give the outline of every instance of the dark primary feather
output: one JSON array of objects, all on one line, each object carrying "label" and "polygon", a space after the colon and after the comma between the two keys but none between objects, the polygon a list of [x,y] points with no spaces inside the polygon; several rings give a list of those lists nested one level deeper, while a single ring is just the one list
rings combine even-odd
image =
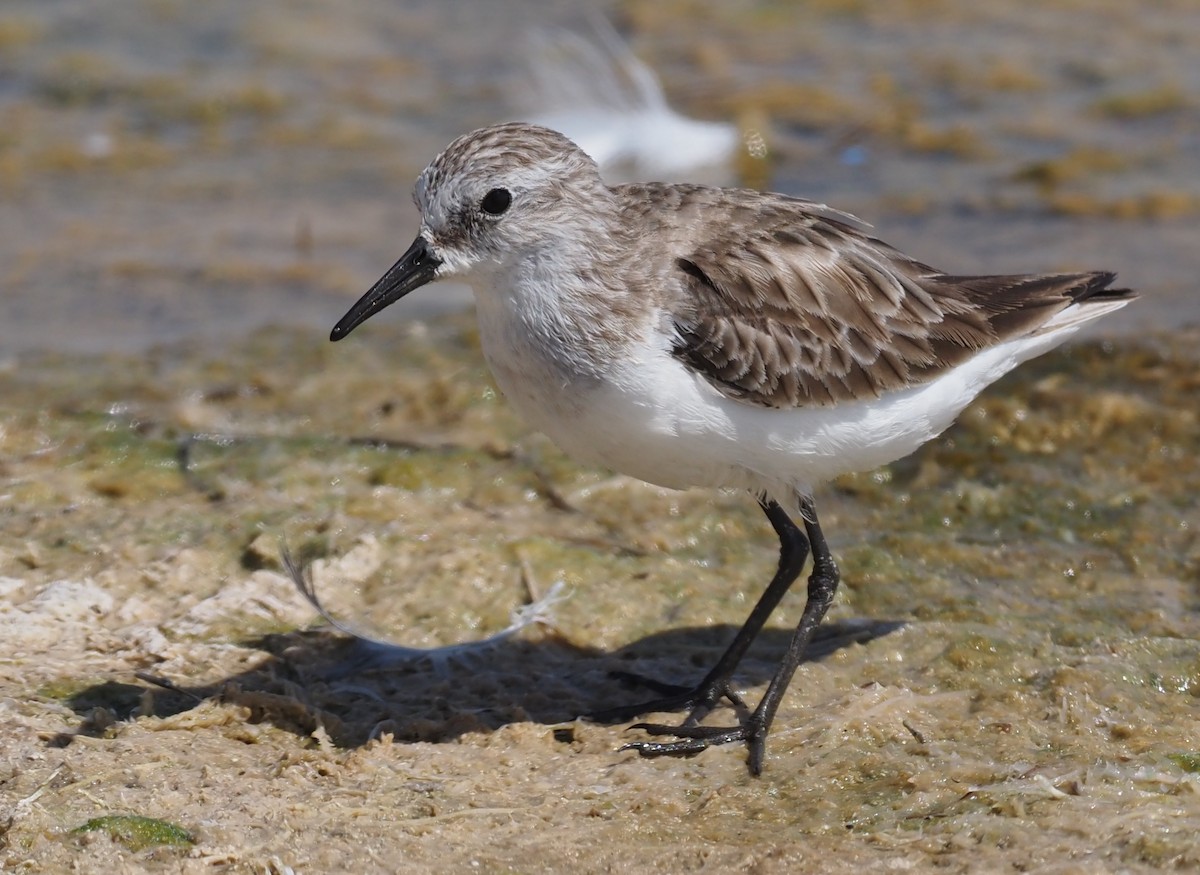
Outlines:
[{"label": "dark primary feather", "polygon": [[[1115,275],[1107,272],[1004,276],[949,276],[906,256],[826,208],[776,196],[763,196],[753,221],[714,225],[713,239],[676,258],[677,274],[687,289],[672,312],[678,337],[674,353],[728,396],[771,407],[825,406],[856,399],[866,399],[931,380],[989,346],[1029,333],[1071,304],[1093,298],[1133,297],[1130,291],[1108,289]],[[680,196],[686,212],[688,194],[721,207],[714,189],[684,189]]]}]

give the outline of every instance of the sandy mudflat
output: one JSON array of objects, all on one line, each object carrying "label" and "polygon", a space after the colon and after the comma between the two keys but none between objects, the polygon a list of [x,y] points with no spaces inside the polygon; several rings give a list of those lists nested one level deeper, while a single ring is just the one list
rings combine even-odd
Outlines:
[{"label": "sandy mudflat", "polygon": [[[762,779],[748,777],[741,748],[713,749],[694,759],[649,761],[616,749],[637,732],[572,720],[578,713],[648,695],[612,679],[622,669],[680,683],[699,676],[757,597],[775,558],[770,530],[746,496],[669,493],[570,464],[542,439],[527,435],[489,386],[466,318],[399,333],[382,325],[360,343],[332,346],[311,333],[264,332],[214,362],[206,351],[170,350],[139,358],[32,357],[0,378],[5,407],[0,688],[4,865],[16,871],[341,871],[739,870],[827,872],[1001,868],[1088,872],[1199,865],[1200,802],[1197,691],[1200,687],[1200,554],[1193,509],[1200,482],[1195,335],[1162,339],[1161,349],[1082,346],[1039,362],[996,387],[944,437],[888,471],[845,479],[820,495],[823,519],[845,576],[818,659],[802,666],[780,713]],[[485,637],[506,627],[512,610],[561,582],[569,597],[553,607],[553,623],[453,657],[338,678],[346,641],[321,628],[278,566],[279,541],[313,564],[318,589],[336,615],[409,646],[430,647]],[[195,843],[150,845],[72,829],[116,814],[158,818],[190,834]],[[760,693],[802,604],[789,598],[739,676],[750,698]],[[177,685],[173,691],[138,678],[139,670]]]}]

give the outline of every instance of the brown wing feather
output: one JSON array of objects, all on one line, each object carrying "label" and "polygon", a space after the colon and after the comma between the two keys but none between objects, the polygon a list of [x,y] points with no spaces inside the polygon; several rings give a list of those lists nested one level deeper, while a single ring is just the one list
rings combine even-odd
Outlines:
[{"label": "brown wing feather", "polygon": [[1115,276],[1108,273],[968,277],[948,276],[906,256],[817,205],[777,197],[765,200],[739,240],[725,225],[720,236],[675,261],[685,291],[674,313],[678,341],[673,352],[727,395],[769,407],[826,406],[854,399],[864,399],[931,380],[995,343],[1030,332],[1070,304],[1094,296],[1129,296],[1128,291],[1106,289]]}]

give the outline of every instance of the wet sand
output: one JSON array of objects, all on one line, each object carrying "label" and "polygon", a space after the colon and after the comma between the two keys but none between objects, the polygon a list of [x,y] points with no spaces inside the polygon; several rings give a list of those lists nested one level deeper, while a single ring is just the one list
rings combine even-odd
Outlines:
[{"label": "wet sand", "polygon": [[[382,343],[329,345],[319,334],[268,331],[213,360],[207,349],[94,359],[44,357],[0,377],[5,404],[4,465],[2,727],[5,866],[26,869],[301,871],[540,871],[710,867],[822,872],[1002,868],[1142,871],[1199,865],[1200,797],[1196,698],[1200,685],[1200,548],[1193,516],[1199,485],[1196,334],[1162,338],[1160,350],[1082,345],[1044,358],[993,389],[952,430],[906,462],[834,483],[817,498],[845,579],[815,658],[802,665],[770,739],[764,777],[749,777],[742,748],[712,749],[693,759],[648,761],[617,749],[638,732],[574,719],[576,715],[650,695],[614,678],[622,670],[682,684],[701,675],[740,623],[773,568],[774,538],[748,496],[666,492],[573,464],[523,428],[489,386],[468,320],[376,332]],[[482,639],[507,627],[512,609],[564,586],[549,623],[453,656],[345,675],[346,638],[322,629],[279,565],[281,543],[309,565],[332,613],[411,648]],[[798,593],[787,599],[738,676],[751,700],[763,689],[803,604]],[[194,840],[181,846],[75,831],[99,817],[156,817]]]},{"label": "wet sand", "polygon": [[[523,426],[490,385],[461,290],[432,288],[334,347],[324,332],[411,238],[410,178],[450,135],[502,117],[519,32],[535,21],[585,25],[581,4],[443,4],[435,11],[364,1],[302,10],[270,4],[117,4],[100,19],[84,4],[8,4],[0,15],[0,257],[5,285],[0,353],[0,868],[27,871],[739,871],[1156,871],[1200,866],[1200,547],[1195,510],[1200,484],[1195,271],[1200,168],[1196,9],[1189,3],[989,5],[823,3],[688,15],[670,3],[614,11],[641,56],[658,68],[678,109],[771,131],[770,187],[829,201],[871,220],[884,238],[948,270],[1113,268],[1145,298],[1102,327],[1107,335],[1033,362],[988,391],[948,433],[905,462],[833,483],[817,499],[845,580],[816,656],[801,666],[769,744],[765,776],[752,780],[736,746],[684,760],[645,760],[617,749],[637,732],[573,719],[580,713],[648,696],[614,676],[623,669],[682,684],[703,673],[757,598],[776,558],[770,529],[745,495],[665,492],[572,463]],[[281,544],[306,563],[331,612],[413,648],[482,639],[507,627],[513,610],[563,586],[551,620],[491,645],[384,670],[338,675],[355,650],[320,623],[279,565]],[[750,700],[762,691],[802,606],[797,593],[784,603],[738,677]]]}]

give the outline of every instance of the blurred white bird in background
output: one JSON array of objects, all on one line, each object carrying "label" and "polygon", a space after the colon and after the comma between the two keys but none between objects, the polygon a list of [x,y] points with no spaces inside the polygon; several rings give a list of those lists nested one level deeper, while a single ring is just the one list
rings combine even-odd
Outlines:
[{"label": "blurred white bird in background", "polygon": [[594,40],[564,29],[541,29],[530,34],[527,54],[528,76],[519,91],[514,87],[511,102],[524,119],[562,132],[596,160],[608,180],[696,180],[697,176],[731,177],[741,138],[736,124],[690,119],[669,108],[657,75],[635,55],[608,21],[598,16],[593,22]]}]

